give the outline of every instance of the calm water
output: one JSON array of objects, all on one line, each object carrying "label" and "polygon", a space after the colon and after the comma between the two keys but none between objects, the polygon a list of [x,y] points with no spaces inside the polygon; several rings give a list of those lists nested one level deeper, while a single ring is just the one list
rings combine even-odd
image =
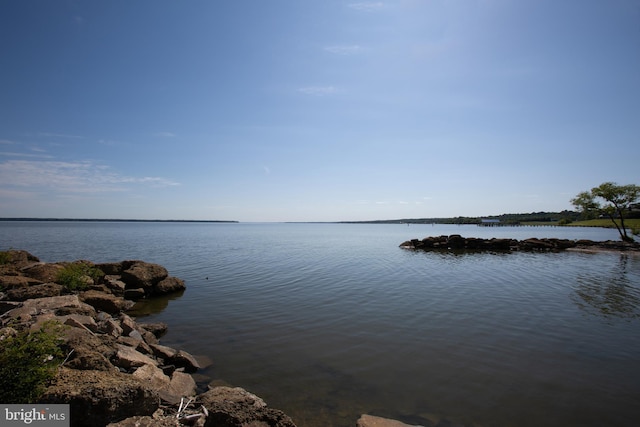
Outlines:
[{"label": "calm water", "polygon": [[162,342],[214,360],[197,378],[202,385],[212,380],[245,388],[291,415],[299,426],[353,426],[361,413],[372,413],[419,425],[443,418],[466,425],[497,426],[637,426],[640,422],[640,257],[613,253],[503,254],[468,254],[416,253],[397,248],[406,239],[445,234],[481,237],[549,237],[618,239],[616,230],[569,228],[517,227],[484,228],[473,226],[305,224],[44,223],[0,223],[0,249],[24,248],[45,261],[87,259],[98,262],[140,259],[165,265],[171,274],[185,279],[189,288],[181,297],[158,302],[145,321],[166,321],[171,329]]}]

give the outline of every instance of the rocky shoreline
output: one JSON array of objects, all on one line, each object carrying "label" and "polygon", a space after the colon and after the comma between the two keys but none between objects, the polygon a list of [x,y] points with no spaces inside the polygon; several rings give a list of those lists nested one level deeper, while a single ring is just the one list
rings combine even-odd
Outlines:
[{"label": "rocky shoreline", "polygon": [[[87,261],[45,263],[26,251],[10,250],[0,254],[0,347],[21,333],[35,333],[53,322],[61,327],[60,346],[66,357],[61,361],[54,361],[55,375],[39,398],[30,404],[70,404],[72,427],[106,426],[110,427],[193,426],[238,427],[296,427],[292,419],[281,410],[271,408],[259,397],[239,387],[208,385],[205,391],[199,390],[192,375],[201,367],[198,358],[185,351],[162,345],[159,340],[168,330],[167,324],[138,322],[126,312],[134,306],[135,300],[179,292],[185,289],[185,282],[169,275],[167,270],[159,265],[135,260],[97,264]],[[396,420],[365,414],[353,421],[356,427],[415,427]],[[82,287],[71,289],[60,280],[60,272],[70,266],[80,266],[79,271],[99,271],[97,275],[81,277]],[[452,425],[447,419],[438,419],[426,424],[435,427]]]},{"label": "rocky shoreline", "polygon": [[411,250],[436,251],[482,251],[505,252],[521,251],[556,252],[568,250],[583,251],[608,251],[640,253],[640,244],[636,242],[610,241],[575,240],[552,238],[531,238],[523,240],[500,238],[483,239],[479,238],[467,238],[457,235],[434,236],[409,240],[400,244],[400,248]]},{"label": "rocky shoreline", "polygon": [[[165,267],[141,261],[124,261],[117,263],[94,264],[88,261],[45,263],[26,251],[12,250],[3,253],[4,258],[0,268],[0,343],[25,331],[35,331],[52,321],[61,324],[61,346],[67,357],[58,366],[54,377],[36,403],[67,403],[71,409],[71,426],[171,426],[182,425],[205,426],[247,426],[296,427],[290,417],[276,409],[269,408],[262,399],[241,388],[218,386],[199,394],[192,374],[200,368],[198,360],[186,351],[161,345],[159,340],[167,331],[167,324],[138,322],[125,312],[134,305],[134,300],[185,290],[183,280],[169,276]],[[60,271],[73,264],[99,272],[95,277],[84,276],[82,289],[71,290],[60,283]]]}]

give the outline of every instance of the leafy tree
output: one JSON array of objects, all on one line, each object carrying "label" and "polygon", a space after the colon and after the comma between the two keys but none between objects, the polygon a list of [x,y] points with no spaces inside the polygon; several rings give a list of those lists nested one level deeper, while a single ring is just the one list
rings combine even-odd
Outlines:
[{"label": "leafy tree", "polygon": [[618,185],[612,182],[606,182],[598,186],[593,188],[589,191],[581,192],[570,202],[583,213],[588,216],[595,214],[607,216],[613,223],[619,232],[623,241],[634,241],[632,237],[628,236],[624,221],[626,215],[630,212],[631,208],[640,198],[640,186],[636,185]]}]

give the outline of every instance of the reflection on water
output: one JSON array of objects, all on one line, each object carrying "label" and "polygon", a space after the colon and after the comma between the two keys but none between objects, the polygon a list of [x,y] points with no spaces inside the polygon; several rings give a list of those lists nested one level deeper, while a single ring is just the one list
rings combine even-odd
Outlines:
[{"label": "reflection on water", "polygon": [[152,298],[139,300],[127,313],[134,317],[140,317],[160,313],[165,309],[166,309],[170,301],[178,299],[184,294],[184,290],[165,295],[156,296]]},{"label": "reflection on water", "polygon": [[618,262],[612,265],[609,271],[590,271],[577,275],[577,286],[573,299],[578,306],[589,313],[605,317],[634,318],[640,317],[640,289],[629,280],[630,268],[630,256],[626,254],[621,254]]}]

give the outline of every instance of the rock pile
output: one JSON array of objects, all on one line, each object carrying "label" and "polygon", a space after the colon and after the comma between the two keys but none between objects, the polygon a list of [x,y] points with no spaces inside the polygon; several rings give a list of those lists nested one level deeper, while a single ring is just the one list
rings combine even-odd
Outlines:
[{"label": "rock pile", "polygon": [[500,252],[519,251],[526,251],[555,252],[569,249],[631,251],[636,251],[640,250],[639,244],[620,241],[611,241],[597,242],[589,240],[575,240],[552,238],[531,238],[522,240],[499,238],[484,239],[480,238],[466,238],[456,234],[447,236],[426,237],[422,239],[414,239],[401,243],[400,247],[405,249],[431,251],[435,250],[470,251],[496,251]]},{"label": "rock pile", "polygon": [[161,345],[159,339],[167,332],[167,325],[162,323],[139,323],[124,312],[134,305],[133,300],[185,289],[184,281],[169,276],[165,267],[140,261],[123,261],[119,263],[95,264],[85,261],[75,261],[100,270],[100,275],[85,278],[83,289],[73,291],[57,282],[61,270],[71,263],[43,263],[26,251],[7,251],[0,270],[0,340],[24,330],[37,331],[45,322],[54,321],[66,326],[62,330],[62,347],[67,357],[57,370],[57,374],[38,403],[69,403],[72,426],[173,426],[183,424],[206,426],[247,426],[296,427],[290,418],[279,410],[268,408],[261,399],[239,388],[217,387],[197,396],[197,386],[191,374],[201,367],[195,357],[184,351]]},{"label": "rock pile", "polygon": [[[422,426],[410,425],[396,420],[364,414],[356,421],[356,427],[424,427]],[[446,424],[442,424],[448,426],[453,425],[445,420]]]}]

